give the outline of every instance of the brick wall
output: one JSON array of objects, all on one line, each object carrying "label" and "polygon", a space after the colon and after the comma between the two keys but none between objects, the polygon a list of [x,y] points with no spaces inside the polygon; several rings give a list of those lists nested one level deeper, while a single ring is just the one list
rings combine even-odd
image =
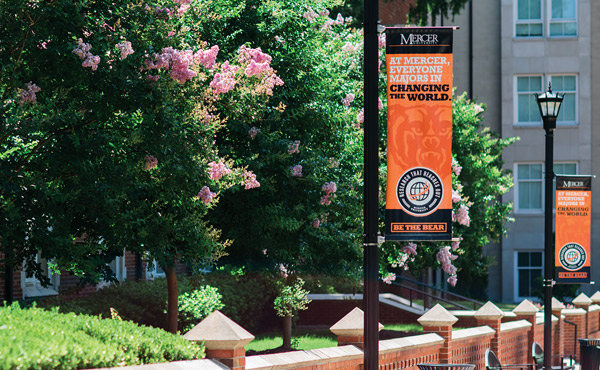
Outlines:
[{"label": "brick wall", "polygon": [[530,353],[529,342],[529,330],[531,330],[531,323],[524,320],[501,324],[500,345],[501,351],[500,362],[506,364],[519,364],[530,363],[532,362]]}]

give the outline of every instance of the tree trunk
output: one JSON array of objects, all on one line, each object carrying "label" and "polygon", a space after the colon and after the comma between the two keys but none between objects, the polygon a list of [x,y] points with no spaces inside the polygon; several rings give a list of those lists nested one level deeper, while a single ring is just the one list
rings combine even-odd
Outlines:
[{"label": "tree trunk", "polygon": [[285,349],[291,349],[292,326],[292,316],[287,315],[283,319],[283,346],[281,346]]},{"label": "tree trunk", "polygon": [[177,282],[176,269],[174,264],[173,264],[163,269],[166,275],[168,295],[167,308],[167,330],[172,333],[177,333],[178,321],[178,286]]}]

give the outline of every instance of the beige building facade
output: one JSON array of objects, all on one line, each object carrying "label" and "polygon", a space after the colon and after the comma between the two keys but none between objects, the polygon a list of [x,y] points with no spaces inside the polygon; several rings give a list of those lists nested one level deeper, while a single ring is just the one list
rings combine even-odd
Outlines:
[{"label": "beige building facade", "polygon": [[[479,102],[487,104],[484,123],[504,137],[520,137],[519,141],[504,151],[505,168],[512,171],[515,186],[502,198],[506,202],[513,202],[515,223],[508,224],[508,235],[501,243],[485,246],[485,254],[494,257],[495,263],[490,268],[488,294],[491,299],[518,302],[525,298],[535,298],[535,291],[544,270],[544,214],[545,134],[533,94],[545,91],[551,82],[553,91],[566,93],[554,136],[554,174],[599,175],[592,183],[592,243],[591,247],[592,281],[600,282],[600,121],[600,0],[476,0],[466,5],[461,14],[452,19],[443,21],[445,25],[456,25],[461,28],[455,32],[455,57],[454,84],[458,93],[465,91]],[[582,285],[583,292],[590,292],[594,286]]]}]

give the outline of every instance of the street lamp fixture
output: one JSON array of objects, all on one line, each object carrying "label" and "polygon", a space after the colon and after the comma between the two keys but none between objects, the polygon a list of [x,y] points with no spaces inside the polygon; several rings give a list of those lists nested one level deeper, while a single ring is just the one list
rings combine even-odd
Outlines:
[{"label": "street lamp fixture", "polygon": [[535,92],[535,95],[540,112],[544,125],[544,130],[552,130],[556,128],[556,120],[558,116],[561,105],[565,94],[553,93],[549,82],[548,91],[540,95]]},{"label": "street lamp fixture", "polygon": [[554,283],[552,273],[552,268],[554,265],[554,251],[552,235],[553,229],[553,213],[552,209],[553,205],[552,183],[554,175],[553,168],[553,134],[556,127],[556,122],[564,96],[565,94],[553,93],[549,83],[548,91],[541,95],[535,94],[536,99],[543,122],[543,127],[546,133],[545,138],[545,228],[544,232],[545,252],[545,272],[543,284],[545,293],[544,296],[544,369],[550,370],[552,365],[552,315],[551,311],[552,303],[552,290]]}]

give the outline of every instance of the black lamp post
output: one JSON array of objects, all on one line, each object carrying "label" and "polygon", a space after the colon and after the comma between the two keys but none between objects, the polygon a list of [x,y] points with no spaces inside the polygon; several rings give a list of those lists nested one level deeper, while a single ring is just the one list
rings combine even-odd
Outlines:
[{"label": "black lamp post", "polygon": [[553,227],[552,223],[553,219],[553,212],[552,183],[554,174],[553,169],[553,134],[556,127],[556,122],[564,95],[553,93],[549,84],[548,91],[541,95],[536,93],[535,95],[542,119],[545,132],[545,225],[544,233],[545,249],[545,271],[543,283],[545,288],[544,299],[544,369],[551,369],[552,349],[552,331],[551,322],[552,290],[554,282],[552,275],[552,268],[554,264],[554,252],[552,236]]}]

